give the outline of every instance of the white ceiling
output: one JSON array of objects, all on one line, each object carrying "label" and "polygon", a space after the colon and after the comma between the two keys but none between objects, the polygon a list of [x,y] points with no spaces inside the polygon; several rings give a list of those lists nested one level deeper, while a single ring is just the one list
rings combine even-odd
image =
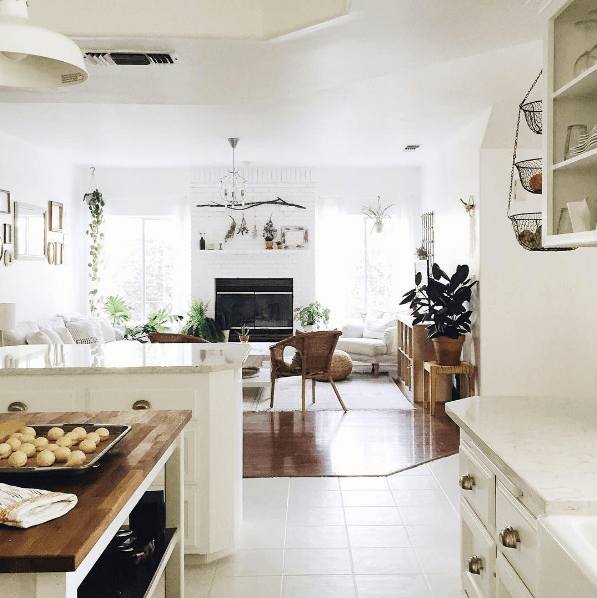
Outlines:
[{"label": "white ceiling", "polygon": [[[58,90],[0,90],[0,130],[55,151],[82,165],[178,166],[228,163],[231,154],[226,137],[241,137],[236,156],[239,162],[320,166],[382,166],[419,162],[432,152],[439,139],[458,130],[474,116],[495,103],[512,102],[514,111],[541,65],[539,43],[528,43],[541,38],[540,16],[520,0],[352,0],[350,15],[270,41],[206,38],[198,27],[200,38],[152,37],[145,32],[156,32],[140,18],[134,37],[89,39],[78,35],[76,40],[83,49],[130,49],[176,51],[181,63],[168,67],[89,67],[90,78],[85,84]],[[65,0],[52,0],[53,28],[73,4]],[[167,0],[151,0],[151,5],[168,21]],[[421,143],[422,149],[410,156],[401,150],[408,143]],[[102,30],[81,22],[78,32],[101,34]],[[68,18],[69,34],[77,35],[77,20]],[[105,11],[118,2],[88,3]],[[36,4],[47,6],[51,0],[30,0],[31,16]],[[201,0],[229,5],[241,0]],[[94,22],[93,11],[77,17]],[[282,17],[269,23],[285,29]],[[111,20],[104,14],[101,23],[108,27]],[[129,3],[140,11],[142,2]],[[302,0],[306,7],[314,0]]]}]

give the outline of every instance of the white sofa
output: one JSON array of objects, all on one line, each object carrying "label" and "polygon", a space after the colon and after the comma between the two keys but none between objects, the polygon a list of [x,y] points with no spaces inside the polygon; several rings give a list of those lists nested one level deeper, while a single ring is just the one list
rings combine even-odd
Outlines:
[{"label": "white sofa", "polygon": [[77,312],[64,312],[46,320],[36,321],[24,321],[18,322],[14,329],[1,330],[2,346],[14,346],[30,344],[89,344],[124,341],[124,326],[113,327],[106,317],[98,318],[83,315]]},{"label": "white sofa", "polygon": [[372,371],[377,375],[379,371],[379,366],[384,364],[397,365],[397,322],[398,312],[380,311],[376,310],[368,314],[364,322],[346,324],[341,328],[342,334],[337,343],[337,348],[348,353],[353,360],[372,364]]}]

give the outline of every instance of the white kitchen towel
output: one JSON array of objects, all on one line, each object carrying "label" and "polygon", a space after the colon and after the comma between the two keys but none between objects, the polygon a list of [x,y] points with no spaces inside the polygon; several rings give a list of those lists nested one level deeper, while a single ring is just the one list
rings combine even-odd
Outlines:
[{"label": "white kitchen towel", "polygon": [[77,496],[72,494],[12,486],[0,482],[0,523],[13,527],[26,528],[46,522],[64,515],[77,504]]}]

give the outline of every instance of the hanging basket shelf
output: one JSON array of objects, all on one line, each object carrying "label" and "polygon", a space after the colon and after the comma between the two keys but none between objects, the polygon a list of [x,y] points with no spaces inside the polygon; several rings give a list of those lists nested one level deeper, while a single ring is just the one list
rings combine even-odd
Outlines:
[{"label": "hanging basket shelf", "polygon": [[537,134],[542,134],[542,100],[523,103],[520,107],[524,114],[527,123],[531,131]]},{"label": "hanging basket shelf", "polygon": [[511,222],[518,242],[523,248],[532,251],[568,251],[576,248],[547,248],[542,246],[542,214],[539,212],[525,213],[508,216]]},{"label": "hanging basket shelf", "polygon": [[516,162],[515,165],[517,169],[521,183],[525,190],[534,194],[542,194],[542,161],[540,157],[536,159],[533,159]]}]

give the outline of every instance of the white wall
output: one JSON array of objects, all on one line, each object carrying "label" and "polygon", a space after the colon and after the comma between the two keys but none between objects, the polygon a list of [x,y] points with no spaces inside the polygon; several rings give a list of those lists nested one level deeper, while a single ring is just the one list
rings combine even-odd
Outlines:
[{"label": "white wall", "polygon": [[82,274],[80,270],[82,213],[84,204],[76,192],[76,173],[73,166],[51,154],[0,132],[0,188],[9,190],[14,201],[31,204],[47,209],[48,201],[53,200],[64,204],[67,228],[63,266],[51,266],[45,261],[15,260],[10,268],[0,265],[0,302],[15,302],[17,306],[17,320],[32,320],[50,317],[62,310],[85,310],[85,292],[82,288]]}]

